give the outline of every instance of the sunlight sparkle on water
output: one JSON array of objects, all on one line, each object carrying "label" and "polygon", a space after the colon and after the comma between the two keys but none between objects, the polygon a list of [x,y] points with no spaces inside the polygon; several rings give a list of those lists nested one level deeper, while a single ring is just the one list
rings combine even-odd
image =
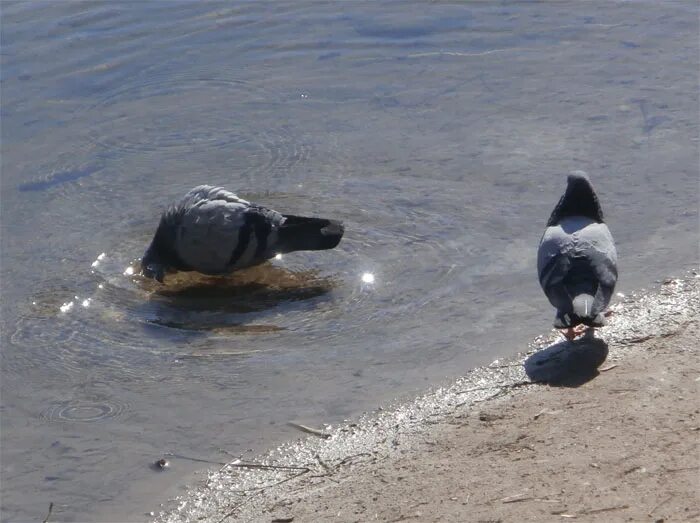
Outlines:
[{"label": "sunlight sparkle on water", "polygon": [[282,254],[279,253],[275,255],[274,259],[279,260],[283,259],[282,258]]},{"label": "sunlight sparkle on water", "polygon": [[89,307],[91,300],[90,298],[86,298],[88,299],[84,299],[81,304],[82,304],[83,307]]},{"label": "sunlight sparkle on water", "polygon": [[363,283],[374,283],[375,279],[374,275],[372,273],[366,272],[362,274],[361,278]]},{"label": "sunlight sparkle on water", "polygon": [[134,270],[133,267],[129,266],[124,270],[123,274],[127,276],[133,275],[134,274]]},{"label": "sunlight sparkle on water", "polygon": [[60,306],[60,311],[63,313],[65,313],[69,311],[73,308],[74,304],[74,302],[72,301],[70,302],[64,303],[64,304]]},{"label": "sunlight sparkle on water", "polygon": [[100,261],[101,261],[105,258],[106,254],[104,252],[98,255],[96,260],[92,262],[91,266],[93,267],[93,268],[98,266]]}]

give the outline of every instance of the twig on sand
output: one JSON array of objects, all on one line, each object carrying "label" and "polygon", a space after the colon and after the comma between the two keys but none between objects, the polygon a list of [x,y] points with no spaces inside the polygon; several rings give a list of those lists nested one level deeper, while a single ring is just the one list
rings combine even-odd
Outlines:
[{"label": "twig on sand", "polygon": [[311,469],[305,466],[298,466],[276,465],[270,465],[254,463],[242,463],[244,462],[236,463],[235,461],[227,465],[228,466],[240,468],[259,469],[263,470],[280,471],[302,471],[307,472]]},{"label": "twig on sand", "polygon": [[321,430],[317,429],[293,422],[288,422],[288,426],[289,425],[302,431],[308,433],[318,436],[324,439],[328,439],[332,435]]},{"label": "twig on sand", "polygon": [[237,463],[233,462],[227,466],[265,470],[288,471],[297,471],[296,473],[286,478],[276,482],[240,492],[255,492],[243,501],[233,506],[217,523],[222,523],[227,519],[232,516],[244,505],[257,496],[263,493],[267,489],[274,487],[292,480],[310,471],[309,467],[276,465],[268,465],[252,463]]},{"label": "twig on sand", "polygon": [[[620,510],[629,508],[629,505],[625,504],[623,505],[619,505],[608,507],[601,508],[597,509],[593,509],[581,511],[578,515],[588,515],[617,510]],[[558,516],[565,518],[575,518],[578,516],[575,514],[569,514],[562,511],[555,511],[551,513]]]},{"label": "twig on sand", "polygon": [[487,391],[492,390],[500,392],[500,391],[518,388],[523,386],[535,384],[537,382],[529,381],[520,381],[511,384],[503,385],[494,385],[490,386],[480,387],[458,391],[455,392],[458,394],[463,394],[480,391]]},{"label": "twig on sand", "polygon": [[700,466],[690,466],[692,467],[688,467],[672,468],[662,467],[661,473],[671,473],[689,471],[696,470],[700,468]]},{"label": "twig on sand", "polygon": [[318,453],[317,452],[314,456],[321,466],[325,469],[328,474],[332,474],[333,473],[333,469],[324,461],[322,459]]},{"label": "twig on sand", "polygon": [[500,499],[501,503],[515,503],[527,501],[535,501],[549,503],[559,503],[561,500],[554,499],[542,498],[530,496],[523,496],[523,494],[516,494]]},{"label": "twig on sand", "polygon": [[670,500],[674,498],[673,494],[665,498],[654,506],[648,513],[649,517],[652,517],[653,513],[657,510],[663,505],[670,501]]},{"label": "twig on sand", "polygon": [[[242,462],[239,457],[223,465],[218,471],[219,474],[229,467],[238,468],[254,469],[274,471],[296,471],[300,473],[295,475],[288,479],[290,479],[308,472],[311,470],[307,467],[303,466],[275,465],[271,465],[256,463],[250,463]],[[206,484],[207,488],[210,486],[212,478],[210,477]]]},{"label": "twig on sand", "polygon": [[51,516],[54,503],[52,502],[50,502],[47,515],[43,521],[42,523],[47,523],[49,520],[50,516]]},{"label": "twig on sand", "polygon": [[225,464],[219,471],[220,472],[229,467],[242,468],[266,470],[279,471],[302,471],[308,472],[309,468],[305,466],[281,465],[273,465],[257,463],[242,462],[239,457]]},{"label": "twig on sand", "polygon": [[292,480],[309,472],[310,472],[310,469],[306,468],[286,478],[276,482],[248,489],[230,491],[236,493],[241,493],[256,492],[257,495],[262,492],[266,489],[274,487]]},{"label": "twig on sand", "polygon": [[645,341],[647,341],[653,338],[655,336],[651,335],[646,335],[644,336],[623,340],[619,343],[626,344],[630,344],[641,343]]},{"label": "twig on sand", "polygon": [[543,415],[547,414],[551,415],[555,415],[559,414],[562,410],[550,410],[545,408],[543,409],[533,416],[533,419],[536,420]]},{"label": "twig on sand", "polygon": [[514,503],[532,500],[536,499],[533,497],[522,497],[522,495],[518,494],[519,495],[511,496],[507,497],[500,500],[502,503]]},{"label": "twig on sand", "polygon": [[403,515],[403,514],[394,519],[389,520],[388,519],[389,523],[396,523],[410,519],[420,518],[421,516],[421,512],[417,512],[413,514]]},{"label": "twig on sand", "polygon": [[219,465],[226,465],[226,463],[218,461],[213,461],[201,458],[197,458],[171,452],[166,452],[164,455],[186,460],[197,462],[207,463]]},{"label": "twig on sand", "polygon": [[613,369],[619,366],[617,364],[613,364],[606,367],[602,368],[599,369],[600,372],[605,372]]},{"label": "twig on sand", "polygon": [[254,497],[263,491],[260,491],[253,495],[247,498],[243,501],[234,505],[232,509],[221,518],[217,523],[223,523],[227,519],[232,516],[244,505],[251,501]]},{"label": "twig on sand", "polygon": [[624,505],[620,505],[609,507],[602,508],[598,509],[594,509],[583,511],[580,513],[586,515],[590,514],[594,514],[604,512],[616,510],[620,510],[629,508],[629,505],[625,504]]},{"label": "twig on sand", "polygon": [[336,466],[344,465],[348,463],[351,460],[355,458],[366,456],[371,456],[373,455],[369,452],[361,452],[359,453],[347,456],[340,461]]}]

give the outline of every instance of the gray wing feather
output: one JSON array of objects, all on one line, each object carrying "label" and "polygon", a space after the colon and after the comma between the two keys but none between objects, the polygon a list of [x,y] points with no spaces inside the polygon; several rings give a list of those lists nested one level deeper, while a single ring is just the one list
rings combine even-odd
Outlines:
[{"label": "gray wing feather", "polygon": [[233,203],[222,200],[201,200],[186,209],[182,215],[181,221],[176,233],[176,247],[178,256],[190,266],[203,273],[216,274],[225,272],[233,251],[238,243],[241,229],[245,222],[245,212],[248,206],[243,203]]},{"label": "gray wing feather", "polygon": [[239,203],[247,205],[251,203],[239,197],[234,193],[223,188],[209,185],[200,185],[190,190],[183,198],[183,203],[188,203],[192,205],[198,201],[202,200],[213,201],[222,201],[232,203]]},{"label": "gray wing feather", "polygon": [[204,185],[190,190],[180,203],[181,217],[175,238],[177,254],[186,264],[201,272],[211,274],[219,274],[258,263],[270,257],[269,248],[277,237],[276,230],[284,221],[284,217],[275,211],[255,205],[222,188]]},{"label": "gray wing feather", "polygon": [[541,286],[553,305],[561,310],[570,307],[571,298],[564,287],[564,282],[571,268],[573,259],[583,259],[587,260],[599,285],[596,301],[601,311],[609,303],[617,278],[617,255],[612,235],[605,224],[581,217],[572,217],[564,220],[559,224],[546,228],[538,250],[538,274]]}]

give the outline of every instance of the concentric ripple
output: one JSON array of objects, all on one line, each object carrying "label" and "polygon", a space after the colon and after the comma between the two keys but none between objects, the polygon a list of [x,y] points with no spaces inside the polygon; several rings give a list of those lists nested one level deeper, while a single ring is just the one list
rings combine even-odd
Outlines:
[{"label": "concentric ripple", "polygon": [[[193,273],[170,275],[166,286],[145,279],[127,269],[138,265],[119,253],[100,253],[84,271],[92,274],[92,284],[82,285],[92,289],[78,292],[68,284],[44,289],[32,296],[31,302],[20,305],[14,331],[9,335],[10,345],[4,354],[5,365],[20,375],[41,370],[72,378],[82,375],[86,369],[99,369],[98,375],[112,379],[117,376],[120,381],[137,380],[150,373],[153,367],[191,353],[220,354],[216,340],[225,337],[244,335],[263,336],[279,332],[294,324],[310,305],[293,305],[300,302],[316,303],[339,283],[312,270],[293,270],[266,264],[226,277],[213,278]],[[229,348],[222,353],[232,353]]]},{"label": "concentric ripple", "polygon": [[[301,167],[310,164],[312,158],[322,156],[331,166],[342,163],[336,158],[339,151],[332,132],[321,132],[313,128],[317,121],[304,122],[309,115],[296,97],[296,93],[279,92],[257,83],[237,79],[212,77],[208,73],[194,70],[184,74],[176,72],[134,77],[125,87],[112,91],[84,110],[88,139],[97,150],[113,159],[133,155],[129,160],[138,162],[132,169],[151,169],[153,164],[137,155],[157,153],[162,165],[184,166],[191,165],[190,170],[199,168],[190,155],[200,154],[204,163],[218,155],[229,167],[226,177],[234,176],[238,187],[266,189],[265,183],[289,178],[290,183],[303,183],[306,172]],[[280,121],[279,115],[286,112],[293,115]],[[205,180],[215,184],[210,173]]]},{"label": "concentric ripple", "polygon": [[208,78],[162,78],[155,76],[144,82],[132,84],[125,88],[113,92],[88,109],[89,113],[100,114],[100,120],[89,132],[93,142],[106,148],[129,152],[141,152],[165,149],[182,152],[201,147],[208,149],[246,144],[251,141],[251,136],[240,123],[240,116],[245,106],[271,104],[278,102],[274,96],[257,86],[239,80]]},{"label": "concentric ripple", "polygon": [[86,423],[97,422],[112,418],[119,417],[129,408],[127,404],[119,403],[112,399],[108,400],[95,401],[83,400],[75,400],[56,403],[51,405],[41,413],[41,417],[48,421],[57,422],[82,422]]}]

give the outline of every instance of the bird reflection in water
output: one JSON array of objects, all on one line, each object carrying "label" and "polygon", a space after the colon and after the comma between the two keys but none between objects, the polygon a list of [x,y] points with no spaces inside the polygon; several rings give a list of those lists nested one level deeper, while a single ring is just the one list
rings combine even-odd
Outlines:
[{"label": "bird reflection in water", "polygon": [[[173,274],[165,287],[145,279],[139,279],[143,288],[152,292],[149,305],[156,317],[148,322],[165,326],[190,330],[224,330],[234,332],[267,332],[282,329],[273,325],[253,325],[255,319],[250,313],[263,312],[276,307],[282,307],[287,303],[313,299],[328,294],[337,284],[331,277],[323,277],[315,270],[293,271],[266,263],[222,277],[205,276],[194,272]],[[239,314],[247,314],[244,319]]]}]

